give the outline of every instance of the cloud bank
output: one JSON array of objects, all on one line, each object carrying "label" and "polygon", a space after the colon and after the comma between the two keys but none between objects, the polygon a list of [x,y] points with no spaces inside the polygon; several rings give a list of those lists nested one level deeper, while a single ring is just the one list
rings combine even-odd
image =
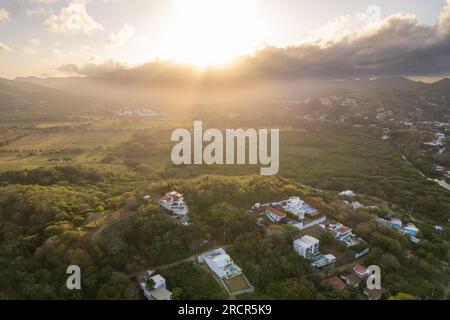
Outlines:
[{"label": "cloud bank", "polygon": [[[209,69],[201,76],[212,81],[222,81],[239,79],[245,81],[253,79],[288,80],[303,78],[344,78],[386,76],[445,76],[450,74],[450,0],[448,0],[434,26],[420,25],[415,15],[407,14],[394,15],[375,23],[365,24],[361,22],[368,17],[362,14],[356,15],[358,30],[349,30],[349,26],[355,25],[349,17],[339,18],[331,22],[326,28],[315,33],[313,37],[306,42],[286,47],[267,46],[249,56],[241,57],[225,70],[221,69]],[[183,81],[200,76],[198,71],[189,67],[156,60],[150,63],[134,67],[122,66],[117,62],[108,61],[104,64],[90,64],[77,68],[77,74],[105,78],[156,81]],[[111,38],[111,42],[116,42],[122,36],[118,35]]]}]

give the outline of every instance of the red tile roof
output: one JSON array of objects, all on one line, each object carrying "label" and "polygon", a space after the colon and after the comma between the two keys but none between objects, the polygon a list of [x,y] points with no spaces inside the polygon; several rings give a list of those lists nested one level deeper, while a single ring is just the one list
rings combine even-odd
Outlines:
[{"label": "red tile roof", "polygon": [[387,292],[387,290],[383,288],[379,289],[368,289],[367,286],[364,290],[364,294],[367,296],[368,300],[379,300],[383,294]]},{"label": "red tile roof", "polygon": [[357,264],[353,267],[353,271],[358,274],[362,275],[366,273],[367,272],[367,268],[360,264]]},{"label": "red tile roof", "polygon": [[338,231],[343,234],[348,232],[351,231],[351,228],[350,228],[346,226],[343,226],[339,228]]},{"label": "red tile roof", "polygon": [[286,214],[280,210],[272,207],[270,207],[265,210],[268,211],[274,215],[276,215],[282,218],[287,216],[286,215]]},{"label": "red tile roof", "polygon": [[347,286],[346,285],[341,279],[336,276],[333,276],[333,277],[325,279],[324,282],[325,283],[335,288],[336,289],[343,289]]},{"label": "red tile roof", "polygon": [[344,275],[343,276],[347,281],[356,286],[357,286],[361,283],[363,279],[354,272],[352,272],[352,273]]}]

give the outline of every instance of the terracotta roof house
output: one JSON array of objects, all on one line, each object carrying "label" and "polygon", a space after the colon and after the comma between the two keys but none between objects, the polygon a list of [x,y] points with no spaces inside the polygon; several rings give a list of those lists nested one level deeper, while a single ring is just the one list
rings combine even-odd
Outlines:
[{"label": "terracotta roof house", "polygon": [[363,278],[369,276],[369,272],[368,272],[366,267],[360,264],[356,264],[353,268],[353,270],[359,277]]},{"label": "terracotta roof house", "polygon": [[167,193],[162,197],[161,197],[159,202],[161,206],[170,211],[174,214],[176,215],[183,216],[187,216],[189,212],[189,210],[184,200],[183,196],[184,195],[180,193],[175,191],[172,191]]},{"label": "terracotta roof house", "polygon": [[353,272],[352,273],[341,275],[342,280],[344,280],[346,284],[353,287],[357,287],[359,286],[362,281],[363,283],[364,278],[359,276],[357,273]]},{"label": "terracotta roof house", "polygon": [[364,294],[365,294],[368,300],[379,300],[382,296],[383,294],[387,293],[387,290],[383,288],[377,289],[368,289],[367,286],[364,290]]},{"label": "terracotta roof house", "polygon": [[339,278],[340,277],[334,276],[323,280],[323,283],[328,285],[334,288],[335,289],[342,289],[346,288],[346,283]]},{"label": "terracotta roof house", "polygon": [[280,210],[276,208],[270,207],[268,207],[265,212],[266,212],[267,217],[272,221],[275,222],[279,222],[288,216],[286,214]]}]

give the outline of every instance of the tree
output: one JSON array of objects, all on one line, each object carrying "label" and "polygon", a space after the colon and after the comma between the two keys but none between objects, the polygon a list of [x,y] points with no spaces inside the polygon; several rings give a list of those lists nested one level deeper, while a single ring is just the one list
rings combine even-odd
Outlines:
[{"label": "tree", "polygon": [[145,284],[147,289],[149,290],[153,290],[154,289],[156,285],[155,281],[151,278],[149,278],[145,280]]},{"label": "tree", "polygon": [[183,290],[181,288],[177,287],[172,290],[172,299],[175,300],[180,300],[182,296],[183,292]]},{"label": "tree", "polygon": [[389,300],[418,300],[418,298],[411,294],[400,292],[393,296],[391,296],[387,299]]}]

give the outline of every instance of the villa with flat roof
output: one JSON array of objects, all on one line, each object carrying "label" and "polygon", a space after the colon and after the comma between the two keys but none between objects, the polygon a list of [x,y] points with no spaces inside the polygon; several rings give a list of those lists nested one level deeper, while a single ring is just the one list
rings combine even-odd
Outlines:
[{"label": "villa with flat roof", "polygon": [[297,196],[293,196],[288,199],[289,200],[281,201],[279,204],[282,206],[284,210],[296,216],[300,219],[304,219],[306,213],[307,214],[314,214],[318,211],[314,208],[305,203],[301,198]]},{"label": "villa with flat roof", "polygon": [[199,256],[199,262],[203,262],[207,264],[210,269],[221,279],[230,279],[236,276],[241,274],[241,270],[233,261],[223,248],[220,248],[215,250],[209,251]]},{"label": "villa with flat roof", "polygon": [[147,270],[144,275],[140,281],[140,285],[143,291],[144,296],[149,300],[172,300],[172,294],[166,287],[166,281],[161,275],[157,274],[158,275],[153,275],[153,271]]},{"label": "villa with flat roof", "polygon": [[319,252],[319,240],[311,236],[307,235],[295,240],[293,244],[294,249],[298,254],[307,259],[311,258]]},{"label": "villa with flat roof", "polygon": [[[326,221],[326,215],[304,202],[299,196],[291,196],[289,199],[275,202],[262,204],[260,203],[255,203],[250,212],[257,216],[257,224],[261,226],[273,223],[283,223],[288,224],[302,230],[318,225]],[[267,224],[263,223],[266,217],[267,219]]]},{"label": "villa with flat roof", "polygon": [[159,202],[161,206],[170,211],[174,214],[180,216],[186,217],[188,215],[189,211],[182,194],[175,191],[172,191],[167,193],[162,197],[161,197]]}]

